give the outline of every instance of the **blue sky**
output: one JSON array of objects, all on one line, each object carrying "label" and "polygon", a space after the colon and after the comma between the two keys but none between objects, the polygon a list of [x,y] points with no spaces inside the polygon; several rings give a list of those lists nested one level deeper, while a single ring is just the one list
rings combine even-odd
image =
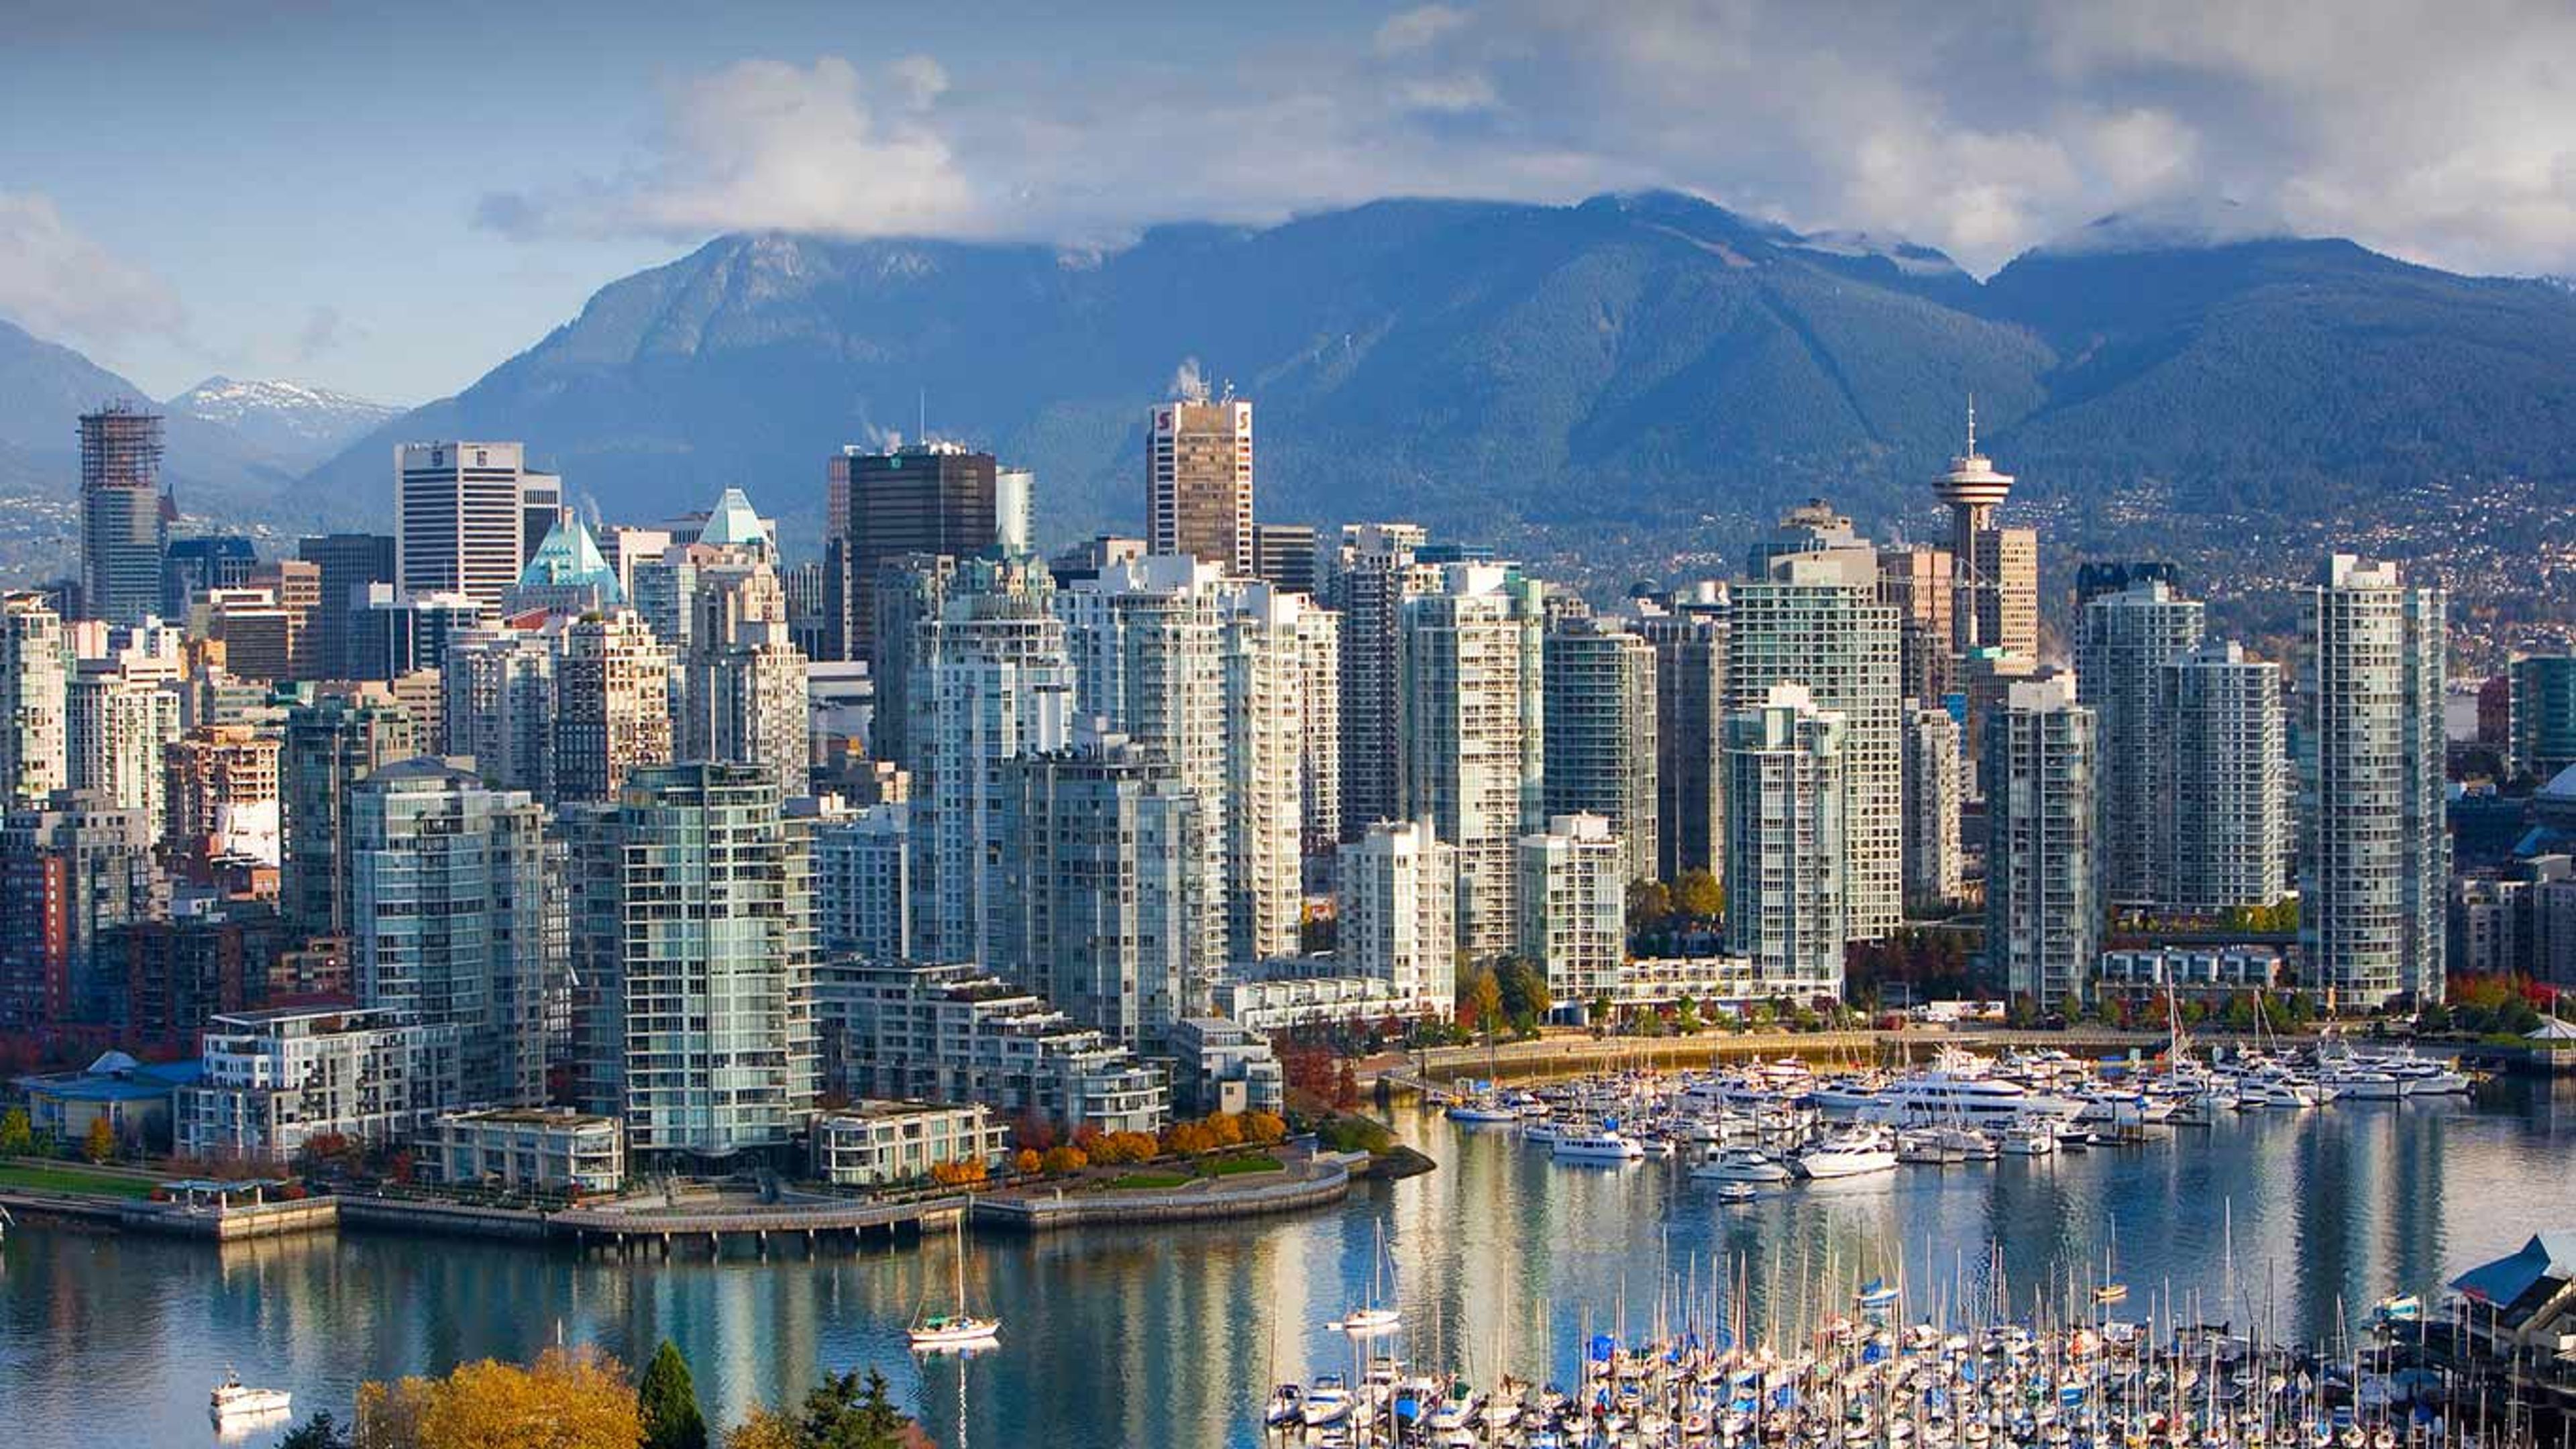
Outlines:
[{"label": "blue sky", "polygon": [[1978,272],[2114,209],[2236,229],[2348,234],[2399,254],[2472,272],[2576,272],[2576,14],[2529,0],[2353,0],[2334,6],[2151,0],[2101,7],[1967,0],[1936,6],[1642,0],[1596,9],[1510,0],[1481,4],[765,6],[191,6],[147,0],[114,9],[23,0],[0,20],[0,313],[168,395],[209,374],[287,376],[408,403],[454,391],[572,315],[595,287],[729,229],[777,226],[852,234],[899,232],[1112,246],[1154,221],[1207,217],[1252,221],[1389,194],[1470,194],[1557,202],[1630,186],[1671,185],[1798,226],[1898,233],[1947,249]]}]

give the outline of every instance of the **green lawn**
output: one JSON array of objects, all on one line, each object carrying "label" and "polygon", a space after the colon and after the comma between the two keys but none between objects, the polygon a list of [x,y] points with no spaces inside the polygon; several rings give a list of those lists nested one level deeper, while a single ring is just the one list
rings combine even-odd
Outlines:
[{"label": "green lawn", "polygon": [[149,1196],[154,1184],[146,1180],[89,1171],[69,1165],[33,1165],[0,1162],[0,1187],[75,1195],[143,1199]]},{"label": "green lawn", "polygon": [[1147,1190],[1162,1190],[1183,1186],[1191,1180],[1188,1175],[1156,1172],[1136,1172],[1111,1179],[1104,1185],[1110,1190],[1128,1191]]},{"label": "green lawn", "polygon": [[1278,1158],[1266,1152],[1258,1152],[1205,1161],[1201,1166],[1206,1175],[1217,1177],[1282,1170],[1282,1165]]}]

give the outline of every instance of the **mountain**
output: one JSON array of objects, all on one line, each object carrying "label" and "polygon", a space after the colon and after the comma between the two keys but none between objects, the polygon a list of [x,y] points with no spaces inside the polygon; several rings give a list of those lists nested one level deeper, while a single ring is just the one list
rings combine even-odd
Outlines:
[{"label": "mountain", "polygon": [[289,463],[308,468],[327,460],[349,442],[400,415],[405,409],[320,387],[284,380],[240,381],[216,375],[166,402],[166,412],[222,426]]},{"label": "mountain", "polygon": [[2543,283],[2454,277],[2337,242],[2130,220],[2033,250],[1982,285],[1937,252],[1881,237],[1798,233],[1659,192],[1552,206],[1391,200],[1265,227],[1167,226],[1105,254],[1013,245],[736,234],[599,290],[577,316],[467,389],[368,433],[307,480],[306,496],[384,499],[391,443],[431,436],[519,438],[612,516],[649,517],[704,503],[733,483],[813,537],[825,459],[837,446],[930,426],[1036,468],[1043,537],[1141,525],[1141,420],[1187,366],[1256,400],[1263,516],[1315,520],[1396,516],[1604,566],[1722,554],[1786,503],[1823,492],[1870,525],[1934,526],[1927,481],[1956,449],[1963,395],[1975,393],[1986,450],[2023,479],[2013,502],[2071,537],[2114,529],[2139,496],[2182,517],[2227,518],[2276,506],[2367,505],[2436,476],[2576,473],[2576,298]]}]

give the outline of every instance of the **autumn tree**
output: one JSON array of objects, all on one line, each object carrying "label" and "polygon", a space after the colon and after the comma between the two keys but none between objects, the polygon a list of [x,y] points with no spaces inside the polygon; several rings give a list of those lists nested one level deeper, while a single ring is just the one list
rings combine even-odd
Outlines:
[{"label": "autumn tree", "polygon": [[36,1143],[30,1116],[25,1107],[12,1107],[0,1115],[0,1156],[23,1156],[34,1152]]},{"label": "autumn tree", "polygon": [[686,1361],[674,1343],[666,1338],[660,1345],[638,1385],[637,1398],[643,1433],[640,1449],[708,1449],[708,1433]]},{"label": "autumn tree", "polygon": [[1468,985],[1460,1004],[1459,1023],[1462,1029],[1492,1031],[1503,1022],[1503,998],[1499,980],[1494,970],[1489,967],[1479,969]]},{"label": "autumn tree", "polygon": [[528,1368],[487,1360],[462,1365],[443,1379],[406,1378],[389,1385],[373,1382],[360,1386],[354,1449],[634,1449],[645,1440],[637,1398],[615,1361],[589,1351],[550,1350]]},{"label": "autumn tree", "polygon": [[115,1154],[116,1142],[114,1129],[103,1114],[92,1117],[84,1139],[83,1154],[91,1163],[103,1163]]},{"label": "autumn tree", "polygon": [[1723,913],[1725,905],[1724,889],[1711,872],[1703,868],[1684,871],[1672,886],[1672,908],[1677,914],[1694,919],[1704,920],[1716,918]]}]

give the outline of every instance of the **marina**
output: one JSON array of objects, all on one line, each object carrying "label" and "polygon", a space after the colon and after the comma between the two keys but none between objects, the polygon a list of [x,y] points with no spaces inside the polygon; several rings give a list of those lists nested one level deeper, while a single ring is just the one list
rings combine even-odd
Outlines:
[{"label": "marina", "polygon": [[[2225,1113],[2206,1126],[2153,1128],[2136,1145],[1938,1168],[1910,1164],[1857,1178],[1757,1181],[1753,1201],[1731,1202],[1682,1155],[1613,1167],[1560,1165],[1509,1127],[1453,1125],[1431,1107],[1398,1107],[1391,1120],[1440,1167],[1300,1214],[1202,1225],[974,1237],[961,1264],[943,1240],[763,1259],[746,1247],[661,1257],[367,1231],[223,1246],[20,1220],[0,1248],[0,1379],[30,1448],[207,1442],[207,1386],[235,1366],[246,1382],[291,1390],[298,1412],[346,1409],[360,1379],[442,1369],[472,1357],[526,1358],[561,1338],[639,1362],[665,1334],[687,1351],[714,1420],[795,1397],[822,1371],[879,1365],[941,1446],[1060,1444],[1080,1449],[1251,1449],[1275,1386],[1340,1373],[1355,1394],[1380,1354],[1493,1391],[1504,1367],[1533,1388],[1580,1386],[1588,1340],[1606,1334],[1635,1349],[1684,1326],[1677,1297],[1748,1342],[1789,1351],[1877,1275],[1906,1292],[1897,1332],[1933,1312],[1934,1285],[1956,1332],[1983,1332],[1987,1283],[2001,1281],[2015,1322],[2098,1283],[2110,1239],[2130,1298],[2112,1315],[2165,1329],[2171,1303],[2281,1343],[2331,1341],[2389,1295],[2420,1294],[2437,1326],[2448,1279],[2522,1244],[2567,1197],[2576,1105],[2570,1086],[2511,1080],[2462,1096]],[[1005,1325],[992,1350],[915,1358],[906,1337],[922,1309],[948,1310],[962,1271],[965,1304]],[[1345,1315],[1374,1307],[1400,1323],[1354,1353]],[[111,1376],[124,1391],[103,1405],[85,1387]],[[1829,1261],[1839,1286],[1827,1303],[1814,1288]]]}]

